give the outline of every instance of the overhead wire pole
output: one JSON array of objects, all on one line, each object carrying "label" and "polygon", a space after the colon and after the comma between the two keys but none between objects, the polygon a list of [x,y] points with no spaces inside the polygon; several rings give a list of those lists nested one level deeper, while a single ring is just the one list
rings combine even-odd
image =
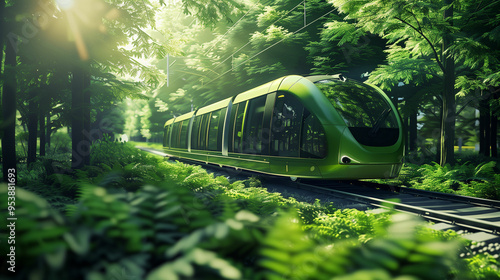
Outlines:
[{"label": "overhead wire pole", "polygon": [[306,18],[306,0],[302,1],[304,2],[304,25],[305,27],[307,23]]}]

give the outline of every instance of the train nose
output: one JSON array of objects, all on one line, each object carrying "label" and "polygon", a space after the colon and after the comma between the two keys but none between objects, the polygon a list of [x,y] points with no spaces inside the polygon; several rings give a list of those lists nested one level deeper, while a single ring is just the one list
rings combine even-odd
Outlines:
[{"label": "train nose", "polygon": [[351,173],[350,176],[358,178],[360,177],[369,178],[393,178],[399,175],[402,164],[402,152],[403,146],[399,142],[391,146],[377,147],[368,146],[360,144],[351,133],[347,127],[341,135],[338,160],[338,164],[347,168],[345,171]]},{"label": "train nose", "polygon": [[403,146],[400,140],[395,143],[395,144],[387,146],[367,146],[359,143],[347,127],[343,132],[340,140],[339,157],[339,164],[350,165],[365,164],[369,165],[390,164],[400,164],[402,160],[402,152]]}]

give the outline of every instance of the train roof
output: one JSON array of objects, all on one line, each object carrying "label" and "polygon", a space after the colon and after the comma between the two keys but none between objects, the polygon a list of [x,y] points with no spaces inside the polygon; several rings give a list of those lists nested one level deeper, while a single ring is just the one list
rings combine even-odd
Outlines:
[{"label": "train roof", "polygon": [[295,84],[301,80],[306,79],[313,83],[317,81],[328,79],[338,79],[345,82],[345,78],[340,74],[334,75],[319,75],[303,77],[304,76],[294,75],[286,76],[279,78],[267,83],[225,99],[203,107],[193,112],[191,112],[169,120],[165,124],[165,126],[173,123],[174,122],[180,121],[191,118],[194,115],[200,115],[214,111],[226,107],[229,103],[231,99],[233,104],[235,104],[264,95],[277,90],[288,90]]},{"label": "train roof", "polygon": [[207,106],[198,109],[196,115],[200,115],[217,110],[228,106],[229,102],[233,97],[230,97]]}]

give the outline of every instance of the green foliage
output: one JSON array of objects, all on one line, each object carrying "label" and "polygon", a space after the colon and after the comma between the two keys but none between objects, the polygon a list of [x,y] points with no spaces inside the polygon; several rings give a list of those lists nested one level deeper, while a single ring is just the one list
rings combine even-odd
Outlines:
[{"label": "green foliage", "polygon": [[[257,178],[232,183],[225,177],[214,177],[199,166],[168,162],[147,156],[130,145],[105,139],[92,148],[99,153],[93,156],[94,166],[88,166],[72,174],[54,174],[52,179],[60,183],[58,188],[77,193],[78,203],[68,206],[67,215],[63,217],[51,208],[45,200],[19,188],[16,200],[16,215],[23,220],[16,243],[23,251],[20,261],[30,265],[15,279],[118,279],[128,277],[140,279],[279,279],[287,278],[306,279],[407,279],[451,279],[455,277],[472,278],[475,272],[479,280],[494,276],[496,260],[486,257],[476,257],[466,263],[456,258],[463,243],[457,241],[457,234],[453,232],[437,232],[420,227],[421,223],[408,215],[385,213],[377,214],[349,209],[336,211],[331,204],[305,203],[266,190]],[[453,176],[461,178],[474,178],[471,182],[480,182],[478,178],[496,177],[494,164],[489,163],[476,167],[465,163]],[[416,170],[414,174],[422,175],[428,169],[434,170],[441,167],[430,165]],[[0,200],[7,200],[6,188],[0,188]],[[7,212],[1,212],[0,218],[5,220]]]},{"label": "green foliage", "polygon": [[133,162],[140,162],[144,164],[153,164],[157,161],[151,156],[144,152],[138,150],[133,146],[123,142],[113,141],[106,135],[104,139],[95,141],[91,148],[91,157],[90,161],[91,165],[100,166],[98,165],[105,164],[109,166],[113,166],[117,164],[123,166]]},{"label": "green foliage", "polygon": [[333,214],[324,214],[316,217],[313,224],[305,227],[305,228],[310,230],[313,235],[317,238],[334,239],[358,239],[363,242],[369,240],[382,232],[384,228],[388,226],[390,217],[389,213],[373,213],[361,211],[354,209],[344,209],[335,211]]},{"label": "green foliage", "polygon": [[[55,272],[51,270],[47,271],[44,269],[48,267],[54,270],[61,270],[64,266],[64,261],[67,256],[66,245],[64,239],[70,230],[70,226],[66,224],[64,219],[59,212],[51,208],[47,201],[32,193],[16,186],[15,193],[16,198],[13,213],[14,211],[16,220],[7,222],[13,222],[15,227],[8,231],[1,230],[0,239],[7,241],[12,229],[15,236],[14,243],[1,242],[1,252],[10,252],[10,246],[15,246],[15,258],[16,264],[24,263],[23,267],[31,269],[20,269],[19,265],[16,266],[16,272],[11,274],[17,279],[29,279],[30,274],[39,275],[45,273],[48,277]],[[12,201],[8,199],[8,190],[6,185],[2,185],[0,189],[0,199],[5,202]],[[0,212],[0,218],[5,221],[10,217],[6,207],[5,210]]]},{"label": "green foliage", "polygon": [[[95,148],[117,154],[120,149],[124,151],[120,164],[107,155],[95,158],[99,166],[89,166],[66,178],[62,186],[78,182],[73,188],[78,191],[78,204],[68,206],[67,216],[63,217],[49,207],[44,200],[19,188],[17,200],[23,222],[18,245],[26,254],[19,260],[30,265],[17,279],[74,279],[80,277],[91,279],[111,279],[129,277],[140,279],[269,279],[295,278],[300,279],[404,279],[451,279],[458,275],[472,276],[463,271],[470,265],[472,271],[485,277],[493,276],[494,260],[475,259],[466,264],[456,258],[460,245],[452,232],[439,232],[418,228],[419,222],[407,215],[386,213],[376,214],[353,210],[335,210],[331,204],[323,205],[318,201],[312,204],[300,202],[293,198],[283,198],[280,194],[267,192],[256,178],[230,183],[226,177],[215,177],[198,166],[158,161],[158,159],[141,156],[139,151],[117,142],[103,141]],[[481,175],[490,174],[490,164],[475,169],[472,174]],[[6,189],[1,187],[0,199],[6,200]],[[154,185],[144,185],[147,180],[153,181]]]},{"label": "green foliage", "polygon": [[[196,278],[203,274],[204,279],[240,279],[241,274],[240,269],[246,270],[241,263],[237,269],[227,257],[242,261],[250,261],[248,253],[255,252],[255,245],[260,235],[259,230],[253,226],[260,218],[247,211],[234,212],[231,217],[220,222],[213,219],[206,206],[194,197],[191,191],[173,184],[165,184],[159,187],[145,186],[135,194],[113,194],[98,186],[84,185],[79,190],[79,204],[68,207],[69,216],[65,219],[49,207],[45,200],[21,189],[17,189],[17,217],[23,219],[23,223],[19,223],[16,229],[18,236],[16,246],[22,253],[15,257],[32,267],[16,275],[21,279],[73,279],[78,276],[97,277],[94,279],[108,279],[120,273],[144,279],[151,269],[157,267],[147,279],[157,279],[159,273],[163,277],[172,273],[185,276],[190,273]],[[6,188],[2,188],[0,196],[6,200],[7,194]],[[191,267],[187,272],[177,266],[182,263],[186,267]],[[2,218],[6,218],[6,212],[2,212]]]},{"label": "green foliage", "polygon": [[468,184],[462,184],[460,190],[458,190],[457,194],[482,198],[500,200],[500,174],[495,174],[493,180],[481,181],[472,181]]},{"label": "green foliage", "polygon": [[488,254],[479,254],[465,260],[468,264],[469,269],[471,270],[471,274],[475,275],[475,279],[500,279],[500,275],[499,264],[498,260],[492,256]]},{"label": "green foliage", "polygon": [[316,244],[311,240],[304,237],[300,229],[300,221],[292,215],[287,215],[280,217],[263,242],[264,246],[262,250],[263,259],[260,263],[266,270],[266,279],[281,279],[285,278],[298,279],[452,279],[460,273],[465,273],[462,261],[457,259],[459,244],[453,241],[443,241],[430,236],[417,234],[416,228],[420,223],[415,217],[404,214],[396,214],[391,217],[391,223],[384,234],[377,234],[375,238],[363,244],[352,240],[348,242],[336,241],[323,244]]},{"label": "green foliage", "polygon": [[52,135],[51,136],[51,147],[48,152],[54,155],[63,153],[67,153],[71,152],[71,139],[68,133],[58,132],[57,132]]},{"label": "green foliage", "polygon": [[498,187],[500,184],[500,176],[498,176],[496,169],[496,162],[491,161],[480,164],[476,166],[468,162],[461,164],[457,164],[453,167],[448,164],[443,167],[436,163],[430,164],[425,164],[419,167],[414,165],[410,167],[411,172],[407,177],[407,181],[409,186],[420,189],[448,193],[452,193],[469,196],[491,199],[500,199],[500,193]]},{"label": "green foliage", "polygon": [[[500,199],[500,193],[499,189],[500,183],[500,177],[498,174],[497,162],[493,161],[478,163],[477,164],[467,161],[464,163],[459,163],[452,166],[448,164],[443,167],[436,163],[419,165],[409,164],[404,165],[398,178],[391,180],[370,180],[382,183],[393,183],[413,188],[454,194],[489,199]],[[472,157],[467,157],[468,160],[478,162],[477,156]]]}]

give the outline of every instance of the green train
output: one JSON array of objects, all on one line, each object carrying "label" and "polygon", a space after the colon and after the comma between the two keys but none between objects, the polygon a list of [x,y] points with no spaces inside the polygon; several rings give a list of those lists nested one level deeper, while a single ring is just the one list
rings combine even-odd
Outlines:
[{"label": "green train", "polygon": [[309,76],[305,77],[293,75],[283,77],[242,93],[169,120],[165,123],[163,144],[165,153],[170,157],[193,160],[203,163],[293,178],[342,179],[392,178],[397,176],[401,168],[404,151],[404,143],[401,119],[390,99],[378,87],[336,75]]}]

